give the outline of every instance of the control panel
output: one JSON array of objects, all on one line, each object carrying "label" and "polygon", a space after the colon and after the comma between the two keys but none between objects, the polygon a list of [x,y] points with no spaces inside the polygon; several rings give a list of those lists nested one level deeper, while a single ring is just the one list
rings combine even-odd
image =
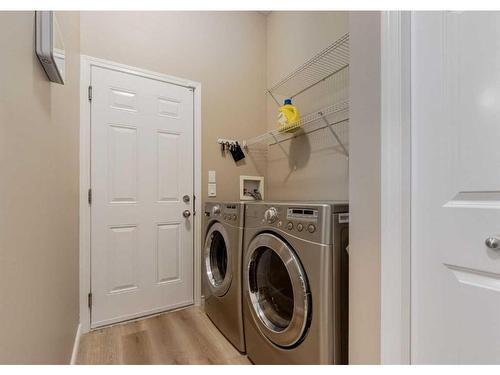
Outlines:
[{"label": "control panel", "polygon": [[317,228],[317,224],[319,213],[318,209],[306,208],[294,208],[292,207],[287,209],[287,218],[288,222],[286,228],[291,232],[294,228],[299,232],[306,231],[310,233],[314,233]]},{"label": "control panel", "polygon": [[216,204],[211,207],[211,209],[205,212],[205,216],[210,217],[221,219],[227,222],[237,223],[240,217],[239,205],[233,204],[219,203],[221,204]]},{"label": "control panel", "polygon": [[318,229],[318,222],[320,214],[319,209],[315,208],[291,207],[277,207],[271,206],[266,209],[263,216],[262,223],[275,226],[281,229],[297,234],[302,234],[302,235],[315,233]]},{"label": "control panel", "polygon": [[236,222],[238,218],[238,208],[236,204],[224,204],[222,218],[226,221],[232,221]]},{"label": "control panel", "polygon": [[265,230],[274,228],[281,231],[283,235],[288,234],[309,241],[326,244],[332,243],[332,223],[334,218],[347,223],[349,219],[348,208],[348,204],[343,202],[333,203],[317,203],[313,202],[309,203],[264,202],[258,203],[250,203],[245,205],[245,228],[250,229]]}]

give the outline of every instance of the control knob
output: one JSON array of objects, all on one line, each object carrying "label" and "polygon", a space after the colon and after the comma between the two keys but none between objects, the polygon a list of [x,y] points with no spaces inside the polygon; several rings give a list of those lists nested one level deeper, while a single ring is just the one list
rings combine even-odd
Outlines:
[{"label": "control knob", "polygon": [[278,213],[276,209],[273,206],[265,211],[264,216],[265,220],[270,224],[275,222],[278,217]]},{"label": "control knob", "polygon": [[219,215],[221,213],[221,209],[219,205],[214,205],[216,206],[213,206],[212,210],[212,214],[215,215]]}]

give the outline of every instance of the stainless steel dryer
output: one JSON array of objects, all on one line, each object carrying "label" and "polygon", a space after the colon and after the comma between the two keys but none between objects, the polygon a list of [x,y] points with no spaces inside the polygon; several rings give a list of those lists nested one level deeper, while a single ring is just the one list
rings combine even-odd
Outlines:
[{"label": "stainless steel dryer", "polygon": [[241,275],[242,249],[244,214],[244,203],[208,202],[205,205],[205,243],[203,253],[203,278],[205,302],[204,306],[205,311],[208,316],[226,338],[241,352],[245,352],[245,347],[242,316],[242,298]]},{"label": "stainless steel dryer", "polygon": [[243,309],[246,349],[249,357],[255,364],[341,364],[347,362],[346,338],[347,316],[345,312],[347,307],[346,292],[340,289],[345,288],[346,248],[348,244],[348,205],[344,203],[327,204],[290,202],[280,203],[259,202],[247,204],[245,208],[243,279]]}]

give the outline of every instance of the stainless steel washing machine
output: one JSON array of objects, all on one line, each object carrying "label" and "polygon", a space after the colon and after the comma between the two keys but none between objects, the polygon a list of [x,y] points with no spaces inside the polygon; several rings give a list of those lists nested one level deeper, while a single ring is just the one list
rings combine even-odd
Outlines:
[{"label": "stainless steel washing machine", "polygon": [[246,348],[249,358],[257,364],[347,364],[346,334],[347,320],[346,248],[348,244],[348,205],[344,203],[321,204],[317,203],[283,202],[275,203],[261,202],[246,204],[245,211],[243,277],[243,310]]},{"label": "stainless steel washing machine", "polygon": [[241,274],[244,213],[244,204],[237,202],[206,202],[205,207],[204,227],[205,238],[203,254],[203,280],[205,301],[204,306],[205,311],[208,316],[221,332],[239,351],[244,352],[245,348],[242,314],[242,297]]}]

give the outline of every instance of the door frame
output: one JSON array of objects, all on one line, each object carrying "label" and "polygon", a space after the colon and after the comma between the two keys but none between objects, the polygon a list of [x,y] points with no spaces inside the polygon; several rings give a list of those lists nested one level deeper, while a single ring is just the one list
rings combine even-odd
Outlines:
[{"label": "door frame", "polygon": [[88,88],[91,82],[91,68],[95,66],[135,75],[193,89],[194,101],[193,112],[194,157],[193,216],[194,220],[193,239],[193,248],[194,262],[193,267],[194,305],[200,305],[201,301],[201,203],[202,197],[201,180],[202,152],[201,132],[202,128],[201,111],[201,83],[122,64],[81,54],[80,59],[80,175],[79,214],[80,218],[79,233],[79,268],[80,272],[79,283],[80,321],[82,333],[89,332],[91,315],[88,303],[88,295],[91,289],[91,243],[90,239],[91,233],[91,217],[90,206],[88,202],[88,190],[90,186],[90,170],[91,160],[90,148],[91,144],[90,131],[91,120],[89,94]]},{"label": "door frame", "polygon": [[381,227],[381,301],[380,358],[381,364],[411,364],[411,234],[412,230],[411,215],[412,200],[411,191],[411,162],[412,152],[411,129],[411,11],[383,11],[381,15]]}]

